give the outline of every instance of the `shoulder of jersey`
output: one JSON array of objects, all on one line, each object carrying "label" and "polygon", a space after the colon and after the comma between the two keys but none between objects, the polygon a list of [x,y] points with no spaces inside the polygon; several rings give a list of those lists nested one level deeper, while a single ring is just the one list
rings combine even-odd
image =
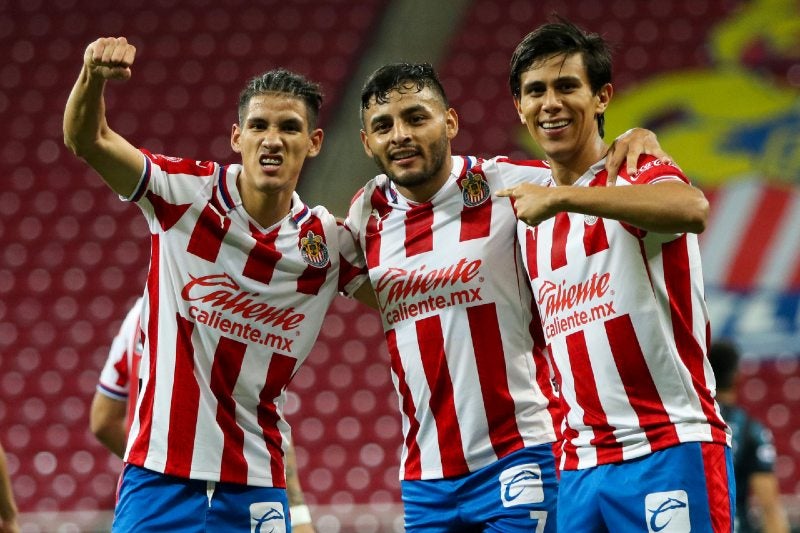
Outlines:
[{"label": "shoulder of jersey", "polygon": [[684,176],[683,171],[674,162],[670,163],[665,162],[651,155],[644,154],[639,157],[637,171],[631,175],[628,174],[624,164],[618,174],[627,181],[634,183],[651,181],[653,177],[670,175],[673,176]]}]

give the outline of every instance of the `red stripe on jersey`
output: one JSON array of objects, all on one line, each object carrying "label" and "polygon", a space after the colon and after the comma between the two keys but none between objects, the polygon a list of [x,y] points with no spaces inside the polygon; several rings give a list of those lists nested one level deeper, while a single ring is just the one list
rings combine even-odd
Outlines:
[{"label": "red stripe on jersey", "polygon": [[585,338],[583,331],[578,331],[567,336],[566,341],[574,384],[576,400],[583,410],[583,422],[592,429],[595,436],[591,441],[592,445],[596,447],[598,464],[603,464],[622,461],[622,447],[617,441],[613,433],[615,429],[609,424],[599,398],[597,384],[594,378]]},{"label": "red stripe on jersey", "polygon": [[258,408],[258,423],[262,430],[267,448],[271,456],[271,474],[274,487],[285,487],[286,483],[285,479],[282,446],[282,437],[278,425],[280,418],[275,401],[281,395],[291,379],[297,360],[291,357],[276,353],[272,353],[268,367],[265,384],[260,394],[260,402]]},{"label": "red stripe on jersey", "polygon": [[223,240],[230,226],[231,222],[229,218],[225,217],[209,202],[205,207],[198,218],[190,238],[187,248],[187,252],[213,263],[216,261]]},{"label": "red stripe on jersey", "polygon": [[169,230],[183,215],[191,206],[191,204],[181,204],[177,205],[169,203],[159,196],[148,190],[145,196],[153,208],[154,214],[164,231]]},{"label": "red stripe on jersey", "polygon": [[608,249],[609,246],[603,218],[595,218],[595,222],[591,223],[587,222],[584,216],[584,229],[583,240],[585,253],[587,257],[597,253]]},{"label": "red stripe on jersey", "polygon": [[138,432],[128,454],[127,461],[143,467],[149,448],[152,429],[152,416],[154,405],[154,394],[156,383],[156,362],[158,355],[157,348],[158,344],[159,288],[160,239],[158,233],[151,235],[151,259],[146,286],[149,305],[148,330],[145,336],[148,344],[149,369],[145,388],[141,394],[141,402],[138,414],[139,424]]},{"label": "red stripe on jersey", "polygon": [[797,260],[795,267],[792,273],[789,278],[789,282],[786,288],[791,291],[795,291],[800,290],[800,260]]},{"label": "red stripe on jersey", "polygon": [[637,414],[639,425],[644,431],[653,451],[680,443],[679,436],[666,411],[640,346],[631,320],[629,315],[623,315],[608,320],[604,324],[617,370],[631,406]]},{"label": "red stripe on jersey", "polygon": [[139,374],[139,369],[141,362],[141,355],[134,353],[131,357],[131,365],[130,372],[132,377],[129,382],[129,393],[127,409],[126,429],[126,433],[129,433],[135,413],[135,409],[138,399],[140,379],[138,378]]},{"label": "red stripe on jersey", "polygon": [[526,228],[525,234],[526,242],[526,263],[529,279],[532,280],[536,279],[538,276],[537,249],[537,240],[539,225]]},{"label": "red stripe on jersey", "polygon": [[529,325],[529,331],[534,343],[532,354],[536,371],[535,378],[540,389],[548,401],[547,409],[550,414],[557,440],[561,439],[561,425],[563,421],[563,412],[560,405],[560,399],[554,383],[560,383],[560,376],[552,358],[552,354],[544,336],[543,328],[537,304],[531,302],[532,321]]},{"label": "red stripe on jersey", "polygon": [[276,264],[283,255],[276,248],[276,242],[280,228],[277,228],[267,234],[259,232],[256,228],[251,225],[250,229],[252,235],[256,241],[248,256],[243,272],[243,276],[268,284],[271,280]]},{"label": "red stripe on jersey", "polygon": [[432,251],[433,247],[433,236],[432,232],[433,216],[433,205],[429,202],[414,206],[408,211],[405,221],[405,226],[406,234],[404,244],[407,258],[421,253]]},{"label": "red stripe on jersey", "polygon": [[365,254],[367,265],[371,268],[378,266],[380,262],[381,234],[383,221],[389,214],[392,210],[384,193],[378,189],[375,189],[372,194],[369,200],[373,209],[367,221],[365,233],[365,245],[366,249]]},{"label": "red stripe on jersey", "polygon": [[169,174],[187,174],[196,177],[208,176],[214,173],[215,167],[215,163],[208,161],[198,161],[189,159],[169,157],[161,154],[153,154],[146,150],[140,150],[156,164]]},{"label": "red stripe on jersey", "polygon": [[125,384],[130,382],[129,367],[128,357],[127,355],[130,347],[124,351],[122,358],[116,361],[116,362],[113,366],[117,374],[117,378],[114,384],[121,388],[125,386]]},{"label": "red stripe on jersey", "polygon": [[551,254],[551,270],[555,271],[567,264],[566,248],[568,236],[570,228],[570,222],[568,214],[564,212],[560,212],[555,216],[553,230]]},{"label": "red stripe on jersey", "polygon": [[409,427],[405,442],[407,457],[404,466],[404,479],[411,480],[421,479],[421,466],[420,449],[416,437],[419,431],[419,423],[416,417],[416,410],[411,393],[405,378],[405,374],[397,345],[396,330],[388,330],[386,334],[387,345],[390,355],[391,367],[397,378],[398,393],[402,401],[402,409],[409,423]]},{"label": "red stripe on jersey", "polygon": [[469,471],[464,454],[462,441],[455,408],[453,387],[444,349],[444,339],[439,316],[432,316],[419,320],[415,324],[422,363],[428,385],[431,392],[430,405],[436,424],[442,464],[442,473],[444,477],[462,474]]},{"label": "red stripe on jersey", "polygon": [[176,314],[177,334],[175,354],[175,367],[173,376],[168,439],[167,448],[167,462],[164,473],[181,477],[190,477],[193,450],[193,446],[181,445],[186,442],[193,442],[196,431],[200,392],[198,384],[194,374],[194,349],[192,341],[192,334],[195,324]]},{"label": "red stripe on jersey", "polygon": [[243,453],[244,439],[244,432],[236,420],[236,402],[233,397],[233,391],[240,373],[247,345],[226,337],[221,337],[214,355],[214,360],[211,371],[210,387],[217,401],[217,408],[216,419],[224,439],[222,456],[220,477],[221,481],[243,484],[247,484],[248,465]]},{"label": "red stripe on jersey", "polygon": [[[298,277],[297,284],[297,291],[303,294],[317,295],[327,278],[327,273],[331,266],[331,262],[329,257],[321,255],[316,258],[321,264],[325,257],[328,257],[324,265],[318,266],[308,264],[304,272]],[[300,239],[308,237],[310,233],[325,240],[326,236],[321,220],[315,217],[310,217],[301,227],[299,235]],[[329,254],[331,249],[327,247],[327,243],[323,243],[324,249],[324,254]]]},{"label": "red stripe on jersey", "polygon": [[767,251],[779,233],[778,228],[782,223],[786,212],[790,204],[791,196],[779,189],[773,188],[760,188],[760,197],[754,210],[756,216],[751,217],[744,234],[737,240],[740,244],[736,254],[730,261],[731,268],[725,279],[725,286],[734,289],[749,289],[753,287],[761,268],[768,256]]},{"label": "red stripe on jersey", "polygon": [[703,348],[693,334],[692,287],[688,265],[690,265],[687,236],[684,235],[662,246],[663,265],[665,284],[670,304],[672,330],[679,356],[690,372],[695,391],[700,401],[702,409],[710,425],[713,441],[725,443],[727,439],[725,431],[726,425],[716,413],[714,400],[705,380],[704,364],[705,356]]},{"label": "red stripe on jersey", "polygon": [[732,518],[733,514],[733,508],[732,493],[730,489],[729,471],[727,467],[726,455],[726,446],[718,444],[700,442],[706,483],[706,493],[708,497],[708,507],[710,514],[712,529],[715,533],[728,533],[733,530]]},{"label": "red stripe on jersey", "polygon": [[[482,181],[486,191],[485,192],[488,196],[481,204],[469,206],[465,203],[463,207],[461,217],[460,240],[461,242],[489,236],[491,227],[492,211],[492,207],[493,203],[485,177],[476,166],[475,172],[467,172],[465,164],[462,176],[456,181],[462,192],[463,197],[465,182],[471,179],[463,176],[471,176],[473,180]],[[481,187],[481,191],[474,193],[479,197],[484,191]]]},{"label": "red stripe on jersey", "polygon": [[473,306],[466,309],[476,361],[478,376],[480,382],[492,445],[497,457],[501,458],[525,446],[516,423],[515,403],[508,388],[508,378],[506,370],[506,363],[495,303]]}]

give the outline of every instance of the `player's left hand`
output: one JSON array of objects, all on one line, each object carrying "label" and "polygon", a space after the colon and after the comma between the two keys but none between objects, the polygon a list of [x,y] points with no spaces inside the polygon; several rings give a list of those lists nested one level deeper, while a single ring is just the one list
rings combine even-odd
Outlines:
[{"label": "player's left hand", "polygon": [[616,138],[612,144],[607,155],[605,166],[608,176],[607,185],[611,186],[615,185],[617,176],[623,162],[625,161],[628,175],[634,175],[638,168],[639,156],[643,154],[651,155],[666,163],[673,163],[672,159],[661,147],[655,134],[650,130],[639,128],[633,128]]},{"label": "player's left hand", "polygon": [[299,525],[292,525],[292,533],[316,533],[314,528],[312,524],[301,524]]}]

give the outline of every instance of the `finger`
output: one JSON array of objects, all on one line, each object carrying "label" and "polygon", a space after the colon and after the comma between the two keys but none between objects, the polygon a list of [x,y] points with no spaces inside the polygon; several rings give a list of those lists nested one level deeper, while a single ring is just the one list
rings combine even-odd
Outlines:
[{"label": "finger", "polygon": [[642,154],[642,148],[639,144],[635,146],[631,146],[628,151],[626,161],[626,167],[628,176],[634,176],[638,169],[638,164],[639,158]]},{"label": "finger", "polygon": [[509,188],[507,188],[495,192],[495,195],[499,197],[509,197],[513,195],[513,189]]},{"label": "finger", "polygon": [[116,65],[126,64],[124,62],[129,46],[130,46],[127,41],[124,37],[119,37],[116,41],[114,49],[111,56],[111,62]]}]

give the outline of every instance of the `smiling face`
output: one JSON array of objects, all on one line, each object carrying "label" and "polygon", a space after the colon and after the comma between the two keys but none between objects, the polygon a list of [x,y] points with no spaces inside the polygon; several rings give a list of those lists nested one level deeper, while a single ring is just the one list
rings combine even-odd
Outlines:
[{"label": "smiling face", "polygon": [[581,54],[577,53],[569,55],[560,54],[536,62],[520,76],[520,98],[514,102],[519,115],[534,140],[543,150],[551,162],[570,167],[588,167],[602,158],[605,147],[599,134],[596,116],[604,112],[614,91],[609,83],[599,89],[595,95],[592,91]]},{"label": "smiling face", "polygon": [[427,201],[446,181],[451,171],[450,142],[457,133],[458,123],[455,111],[447,108],[441,98],[427,86],[419,90],[413,86],[403,86],[388,93],[385,103],[378,103],[373,97],[368,108],[362,110],[364,127],[360,135],[366,152],[378,166],[396,185],[403,195],[415,201]]},{"label": "smiling face", "polygon": [[301,170],[306,158],[316,156],[320,150],[323,134],[321,129],[309,130],[309,125],[306,106],[302,99],[285,93],[267,93],[253,96],[250,100],[242,123],[232,125],[231,144],[234,151],[241,154],[243,169],[239,179],[239,186],[245,208],[262,204],[262,196],[276,195],[285,201],[289,201],[298,181]]}]

